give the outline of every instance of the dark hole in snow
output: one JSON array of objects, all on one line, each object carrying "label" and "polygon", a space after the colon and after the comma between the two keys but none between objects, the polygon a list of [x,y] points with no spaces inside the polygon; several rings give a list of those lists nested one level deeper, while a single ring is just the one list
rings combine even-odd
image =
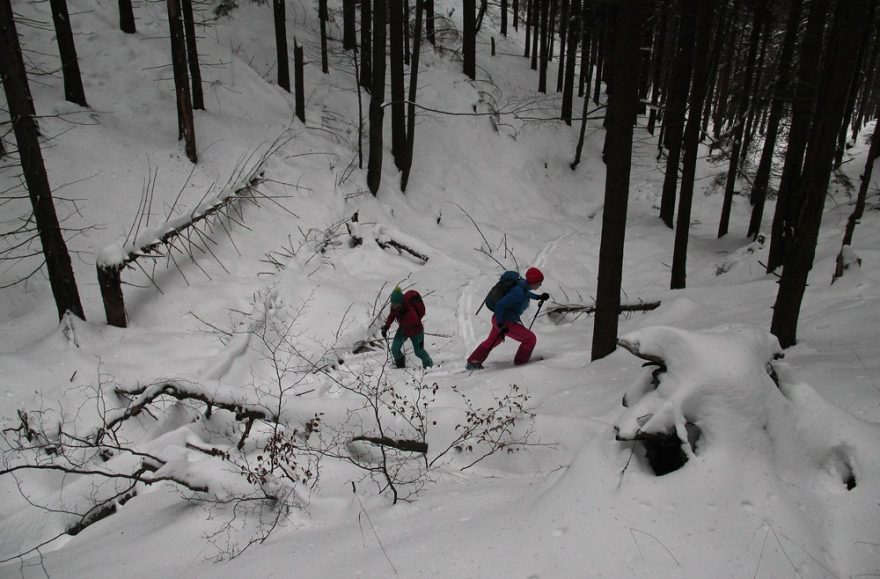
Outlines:
[{"label": "dark hole in snow", "polygon": [[[688,459],[682,448],[681,442],[676,433],[666,433],[646,436],[642,441],[646,451],[646,457],[652,469],[657,476],[662,476],[682,468]],[[686,428],[690,445],[696,452],[697,444],[700,438],[700,429],[695,424],[688,422]]]},{"label": "dark hole in snow", "polygon": [[853,490],[856,486],[856,478],[848,455],[844,450],[837,448],[834,453],[834,469],[839,475],[847,490]]}]

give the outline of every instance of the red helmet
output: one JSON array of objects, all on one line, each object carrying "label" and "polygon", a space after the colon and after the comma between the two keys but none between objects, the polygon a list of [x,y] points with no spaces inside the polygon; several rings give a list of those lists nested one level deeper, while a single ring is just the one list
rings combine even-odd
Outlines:
[{"label": "red helmet", "polygon": [[525,278],[528,284],[533,285],[543,282],[544,276],[542,272],[538,268],[532,267],[526,271]]}]

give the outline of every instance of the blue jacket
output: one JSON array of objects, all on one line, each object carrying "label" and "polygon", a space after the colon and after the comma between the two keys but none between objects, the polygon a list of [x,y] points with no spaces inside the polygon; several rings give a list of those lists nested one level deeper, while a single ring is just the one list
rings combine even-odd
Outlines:
[{"label": "blue jacket", "polygon": [[540,296],[534,293],[529,290],[528,283],[525,279],[521,279],[509,290],[507,294],[496,302],[495,307],[495,318],[497,324],[510,323],[521,323],[520,317],[529,306],[529,300],[539,300]]}]

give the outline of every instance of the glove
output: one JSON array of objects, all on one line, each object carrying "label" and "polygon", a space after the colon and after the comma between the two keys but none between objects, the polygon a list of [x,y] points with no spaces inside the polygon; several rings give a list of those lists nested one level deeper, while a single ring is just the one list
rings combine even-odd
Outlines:
[{"label": "glove", "polygon": [[509,332],[509,328],[503,323],[497,325],[499,331],[502,336]]},{"label": "glove", "polygon": [[387,325],[383,325],[381,329],[381,335],[384,337],[382,338],[387,338],[387,335],[389,328]]},{"label": "glove", "polygon": [[545,292],[539,296],[540,301],[545,301],[549,300],[550,296],[549,293]]}]

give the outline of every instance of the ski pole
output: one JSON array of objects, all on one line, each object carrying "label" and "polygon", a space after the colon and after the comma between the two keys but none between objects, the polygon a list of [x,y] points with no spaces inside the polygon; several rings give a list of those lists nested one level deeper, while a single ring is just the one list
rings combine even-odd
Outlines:
[{"label": "ski pole", "polygon": [[532,320],[528,327],[529,331],[530,330],[536,319],[544,303],[544,300],[540,300],[539,303],[538,307],[536,311],[535,315]]}]

